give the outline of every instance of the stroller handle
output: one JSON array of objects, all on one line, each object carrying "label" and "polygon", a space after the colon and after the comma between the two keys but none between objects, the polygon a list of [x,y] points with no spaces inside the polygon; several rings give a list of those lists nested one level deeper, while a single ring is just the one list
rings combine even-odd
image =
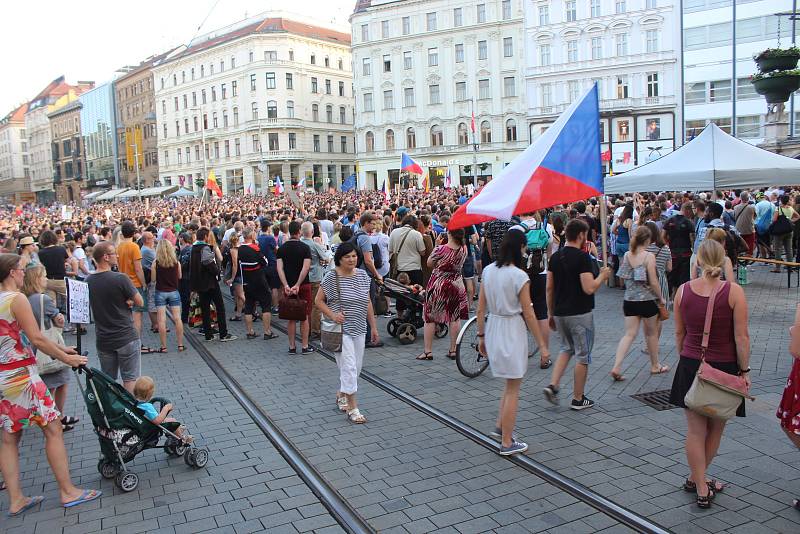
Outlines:
[{"label": "stroller handle", "polygon": [[153,397],[150,402],[153,404],[159,403],[157,404],[161,405],[158,407],[162,410],[165,405],[170,404],[172,403],[169,399],[162,397]]},{"label": "stroller handle", "polygon": [[[77,374],[85,373],[89,379],[90,378],[94,375],[93,374],[91,370],[90,370],[88,366],[82,364],[77,367],[78,368],[73,369]],[[88,351],[84,351],[80,354],[83,356],[88,356]]]}]

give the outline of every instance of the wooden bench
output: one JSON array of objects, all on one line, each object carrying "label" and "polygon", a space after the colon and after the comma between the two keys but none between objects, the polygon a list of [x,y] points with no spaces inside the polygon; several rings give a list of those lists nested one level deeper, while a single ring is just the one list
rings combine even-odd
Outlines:
[{"label": "wooden bench", "polygon": [[798,275],[797,280],[797,286],[800,287],[800,263],[787,261],[763,258],[759,258],[747,256],[739,256],[737,259],[737,268],[745,268],[748,264],[756,262],[786,267],[787,277],[787,287],[791,288],[791,275],[793,271],[796,271]]}]

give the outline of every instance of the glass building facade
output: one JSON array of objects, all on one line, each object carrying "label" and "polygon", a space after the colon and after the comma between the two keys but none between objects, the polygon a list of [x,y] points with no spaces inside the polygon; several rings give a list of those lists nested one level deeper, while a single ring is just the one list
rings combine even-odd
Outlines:
[{"label": "glass building facade", "polygon": [[113,83],[106,83],[87,92],[79,97],[82,104],[81,117],[81,131],[84,143],[86,162],[86,187],[91,188],[103,188],[118,185],[119,181],[119,174],[116,135],[116,120]]}]

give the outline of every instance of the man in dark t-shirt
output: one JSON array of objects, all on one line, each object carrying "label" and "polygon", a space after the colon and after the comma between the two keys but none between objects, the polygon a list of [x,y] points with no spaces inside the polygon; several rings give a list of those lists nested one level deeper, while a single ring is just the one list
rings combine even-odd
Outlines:
[{"label": "man in dark t-shirt", "polygon": [[690,280],[690,264],[694,226],[693,222],[689,218],[692,214],[692,204],[686,201],[681,207],[681,211],[666,221],[664,226],[672,258],[672,269],[668,275],[671,294],[681,285]]},{"label": "man in dark t-shirt", "polygon": [[310,327],[309,318],[312,307],[312,291],[308,276],[311,265],[311,252],[308,246],[300,240],[301,223],[297,220],[289,222],[289,229],[290,239],[281,245],[277,253],[277,271],[283,290],[284,297],[298,297],[306,302],[306,318],[302,321],[288,321],[287,330],[290,354],[296,354],[296,323],[301,322],[302,353],[307,354],[315,351],[309,344],[309,333]]},{"label": "man in dark t-shirt", "polygon": [[543,391],[548,401],[554,404],[558,403],[559,384],[571,357],[576,355],[573,398],[570,408],[574,410],[581,410],[592,407],[595,403],[584,395],[594,337],[593,313],[595,293],[612,272],[610,268],[604,267],[596,279],[592,272],[592,260],[587,252],[583,250],[589,229],[588,225],[580,219],[573,219],[567,225],[565,231],[566,244],[551,257],[548,264],[547,285],[547,300],[550,328],[559,334],[561,341],[561,351],[553,368],[551,382]]},{"label": "man in dark t-shirt", "polygon": [[96,346],[102,371],[116,380],[119,375],[125,388],[132,393],[135,381],[140,376],[141,358],[141,341],[132,319],[132,306],[143,306],[143,298],[133,285],[128,276],[111,270],[117,263],[117,256],[115,248],[109,240],[96,244],[92,253],[97,266],[96,272],[87,278],[89,288],[90,304],[96,327]]}]

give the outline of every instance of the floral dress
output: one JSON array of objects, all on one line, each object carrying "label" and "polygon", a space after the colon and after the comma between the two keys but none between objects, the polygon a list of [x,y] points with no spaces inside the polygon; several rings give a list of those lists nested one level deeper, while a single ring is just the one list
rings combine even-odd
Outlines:
[{"label": "floral dress", "polygon": [[17,292],[0,292],[0,425],[6,432],[14,433],[33,425],[43,426],[61,417],[46,386],[38,374],[31,344],[13,315],[11,308],[14,298],[21,294]]},{"label": "floral dress", "polygon": [[788,378],[776,415],[780,419],[782,427],[793,434],[800,435],[800,360],[794,359],[793,365]]},{"label": "floral dress", "polygon": [[433,270],[427,286],[427,291],[424,308],[424,322],[429,323],[449,323],[461,319],[468,319],[469,313],[466,292],[462,276],[462,268],[467,255],[466,247],[454,249],[447,245],[441,245],[434,250],[433,256],[441,258]]}]

